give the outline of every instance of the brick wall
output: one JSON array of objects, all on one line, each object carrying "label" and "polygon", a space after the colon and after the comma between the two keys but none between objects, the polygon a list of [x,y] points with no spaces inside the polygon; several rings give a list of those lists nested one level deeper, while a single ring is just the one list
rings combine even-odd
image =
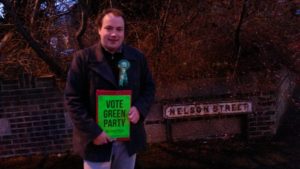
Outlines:
[{"label": "brick wall", "polygon": [[254,138],[269,137],[274,135],[276,131],[275,130],[275,122],[276,108],[276,92],[274,91],[269,91],[267,92],[261,92],[257,93],[253,99],[255,106],[254,105],[255,108],[253,112],[248,114],[247,117],[247,135],[249,139]]},{"label": "brick wall", "polygon": [[274,88],[271,90],[262,92],[256,95],[254,99],[256,104],[254,113],[248,114],[248,134],[249,138],[272,137],[277,133],[283,114],[287,112],[288,104],[289,100],[294,90],[295,86],[295,75],[283,68],[279,73],[279,79],[274,84]]},{"label": "brick wall", "polygon": [[289,105],[289,100],[291,100],[291,98],[294,92],[293,92],[296,86],[296,79],[297,75],[293,74],[290,72],[286,70],[282,70],[280,75],[280,79],[278,83],[279,89],[277,94],[276,105],[276,111],[277,109],[275,125],[276,129],[277,130],[280,125],[282,117],[287,110]]},{"label": "brick wall", "polygon": [[72,131],[70,122],[66,121],[66,115],[64,111],[63,97],[62,93],[58,90],[52,76],[35,78],[25,75],[20,75],[19,79],[13,80],[0,80],[0,128],[1,126],[0,135],[0,157],[18,156],[23,155],[50,153],[55,153],[69,151],[71,147],[71,133]]},{"label": "brick wall", "polygon": [[[287,70],[283,70],[279,73],[280,79],[274,80],[274,83],[267,87],[261,87],[261,81],[256,80],[256,75],[246,77],[240,80],[244,83],[239,86],[226,81],[225,79],[198,79],[194,81],[185,81],[183,85],[177,86],[177,84],[169,84],[168,87],[158,91],[162,101],[156,103],[152,108],[150,115],[147,119],[146,124],[146,129],[148,132],[149,141],[156,142],[171,140],[182,140],[207,139],[218,138],[225,139],[235,137],[241,137],[247,139],[265,138],[273,137],[277,132],[282,116],[286,111],[286,107],[289,97],[292,93],[294,88],[292,75]],[[166,104],[174,104],[191,103],[195,101],[206,103],[212,103],[220,101],[240,100],[252,102],[253,111],[246,114],[226,115],[202,116],[195,118],[186,118],[171,120],[167,120],[163,118],[163,112],[162,107]]]},{"label": "brick wall", "polygon": [[[258,89],[255,84],[249,82],[254,80],[249,78],[242,81],[248,85],[247,90],[231,90],[233,85],[223,80],[217,79],[199,79],[195,81],[189,81],[180,86],[170,85],[162,90],[158,90],[158,95],[156,103],[152,107],[150,113],[145,122],[146,129],[149,143],[185,140],[206,139],[228,139],[234,137],[242,137],[246,139],[250,139],[275,136],[280,119],[285,110],[286,97],[292,90],[289,82],[293,79],[286,78],[280,83],[273,85],[276,87],[265,89]],[[67,114],[64,109],[63,96],[62,92],[58,89],[53,76],[38,77],[38,78],[25,75],[21,75],[17,80],[0,80],[0,157],[6,157],[36,154],[55,153],[62,153],[71,151],[72,147],[72,124]],[[252,102],[253,112],[240,114],[204,116],[171,120],[164,119],[163,114],[163,105],[173,103],[190,102],[195,100],[202,102],[241,100]]]},{"label": "brick wall", "polygon": [[[234,100],[244,100],[252,102],[253,108],[253,112],[245,114],[245,113],[230,115],[207,115],[198,117],[167,120],[163,118],[163,112],[162,108],[165,103],[156,103],[152,108],[152,110],[146,122],[146,128],[148,135],[149,142],[158,142],[171,140],[173,141],[203,139],[205,140],[210,139],[227,139],[235,137],[247,139],[252,139],[256,138],[269,137],[275,135],[277,129],[275,125],[277,112],[276,107],[276,103],[277,93],[272,90],[267,92],[258,91],[254,92],[244,91],[235,96]],[[202,100],[204,103],[216,101],[216,97],[222,100],[233,100],[232,95],[218,95],[217,92]],[[173,100],[167,100],[168,104],[171,103],[179,104],[183,101]]]}]

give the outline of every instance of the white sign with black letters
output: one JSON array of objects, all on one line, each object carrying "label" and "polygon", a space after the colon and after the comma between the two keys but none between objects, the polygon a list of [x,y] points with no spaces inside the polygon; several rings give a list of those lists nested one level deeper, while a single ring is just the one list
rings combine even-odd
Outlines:
[{"label": "white sign with black letters", "polygon": [[180,118],[180,117],[201,116],[207,115],[226,114],[234,114],[252,112],[252,104],[251,102],[243,101],[236,101],[234,102],[230,102],[210,103],[201,103],[185,104],[165,105],[164,108],[164,118],[169,119]]}]

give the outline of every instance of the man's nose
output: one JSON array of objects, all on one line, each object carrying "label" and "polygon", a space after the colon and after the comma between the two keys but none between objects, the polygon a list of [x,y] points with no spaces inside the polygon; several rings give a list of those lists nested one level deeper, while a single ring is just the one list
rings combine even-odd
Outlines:
[{"label": "man's nose", "polygon": [[114,30],[111,32],[111,36],[116,36],[117,34],[116,30]]}]

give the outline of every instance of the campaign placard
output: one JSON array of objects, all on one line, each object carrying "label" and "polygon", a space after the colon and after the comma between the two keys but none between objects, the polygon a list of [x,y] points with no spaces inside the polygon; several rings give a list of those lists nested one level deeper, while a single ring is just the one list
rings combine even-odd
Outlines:
[{"label": "campaign placard", "polygon": [[102,130],[106,132],[108,136],[112,139],[124,140],[129,139],[130,135],[130,124],[129,120],[128,115],[131,105],[131,90],[119,90],[115,91],[109,90],[97,90],[96,93],[97,102],[96,103],[97,107],[96,112],[97,110],[97,123],[101,128]]}]

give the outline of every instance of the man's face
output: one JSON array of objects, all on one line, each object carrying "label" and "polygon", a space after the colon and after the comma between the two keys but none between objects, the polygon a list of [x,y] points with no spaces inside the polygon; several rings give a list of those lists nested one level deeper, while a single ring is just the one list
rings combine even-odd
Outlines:
[{"label": "man's face", "polygon": [[122,17],[118,16],[114,16],[114,15],[110,13],[106,15],[105,15],[102,21],[102,27],[97,29],[100,36],[100,41],[102,46],[110,52],[113,53],[117,51],[120,47],[122,44],[124,40],[124,20]]}]

